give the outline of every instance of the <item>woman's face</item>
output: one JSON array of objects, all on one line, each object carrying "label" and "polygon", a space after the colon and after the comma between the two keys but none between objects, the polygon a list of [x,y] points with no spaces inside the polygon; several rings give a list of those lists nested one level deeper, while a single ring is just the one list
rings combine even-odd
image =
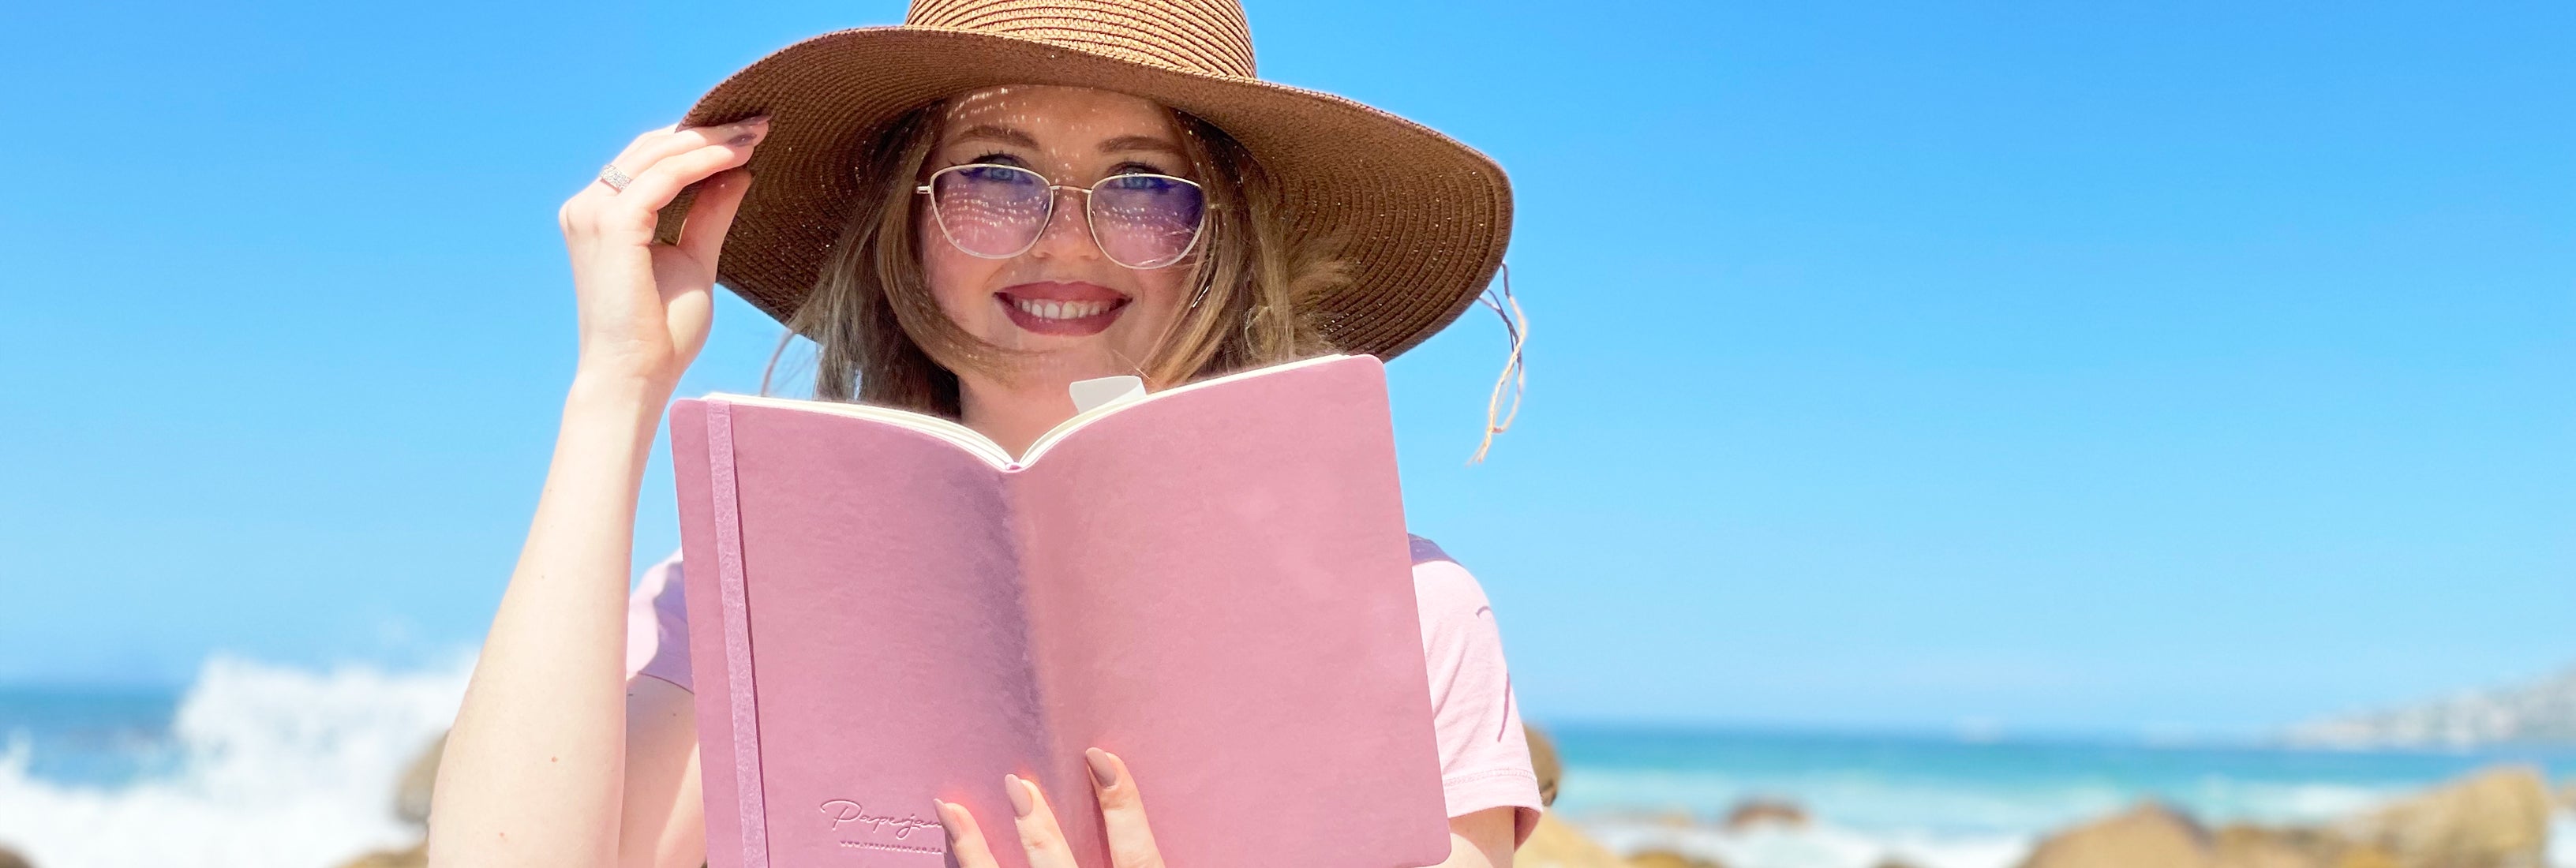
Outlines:
[{"label": "woman's face", "polygon": [[[1072,380],[1135,373],[1183,307],[1190,260],[1160,269],[1130,269],[1106,257],[1088,227],[1083,193],[1059,191],[1049,222],[1033,248],[1008,259],[980,258],[951,244],[926,206],[916,229],[926,278],[940,306],[964,331],[996,346],[1035,352],[1030,365],[1019,369],[1019,383],[976,383],[974,374],[961,371],[969,386],[1002,386],[1007,391],[1047,390],[1058,399]],[[974,91],[950,102],[928,170],[973,163],[1003,164],[1033,170],[1054,183],[1086,188],[1108,176],[1142,172],[1194,179],[1169,113],[1154,103],[1132,96],[1087,88],[1012,85]]]}]

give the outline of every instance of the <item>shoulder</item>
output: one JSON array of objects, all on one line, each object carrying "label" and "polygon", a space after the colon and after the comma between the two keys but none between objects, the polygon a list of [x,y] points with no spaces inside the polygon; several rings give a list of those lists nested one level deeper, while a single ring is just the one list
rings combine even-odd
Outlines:
[{"label": "shoulder", "polygon": [[1528,838],[1543,807],[1513,691],[1499,631],[1482,586],[1470,572],[1433,542],[1415,535],[1413,572],[1433,704],[1435,733],[1441,754],[1445,795],[1452,818],[1496,807],[1514,807],[1514,846]]},{"label": "shoulder", "polygon": [[1412,572],[1418,604],[1427,625],[1446,619],[1460,617],[1491,617],[1491,609],[1486,594],[1475,576],[1433,541],[1413,534],[1410,538],[1413,559]]}]

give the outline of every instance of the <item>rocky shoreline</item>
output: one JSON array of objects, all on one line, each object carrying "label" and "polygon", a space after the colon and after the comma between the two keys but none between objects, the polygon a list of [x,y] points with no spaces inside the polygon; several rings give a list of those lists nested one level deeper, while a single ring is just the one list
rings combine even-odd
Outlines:
[{"label": "rocky shoreline", "polygon": [[[2539,769],[2505,764],[2484,769],[2402,799],[2334,820],[2304,825],[2207,824],[2172,806],[2150,802],[2045,835],[2018,863],[2019,868],[2545,868],[2552,812],[2576,809],[2576,789],[2552,795]],[[1730,868],[1708,854],[1653,847],[1618,853],[1550,809],[1514,859],[1518,868]],[[1804,829],[1814,822],[1799,805],[1779,800],[1751,800],[1713,821],[1676,813],[1634,819],[1687,836],[1695,832],[1737,834]],[[395,816],[425,833],[432,787],[444,740],[442,736],[410,764],[399,782],[390,807]],[[1552,805],[1563,770],[1549,739],[1534,726],[1527,731],[1544,801]],[[425,844],[409,847],[366,854],[342,864],[339,868],[425,868]],[[0,868],[34,868],[25,858],[0,847]],[[1932,868],[1892,858],[1870,868]]]},{"label": "rocky shoreline", "polygon": [[[2173,807],[2154,802],[2054,832],[2038,842],[2018,864],[2019,868],[2545,868],[2552,811],[2576,808],[2576,788],[2553,798],[2539,770],[2527,766],[2505,765],[2484,769],[2409,797],[2333,821],[2306,825],[2225,824],[2214,828]],[[1729,868],[1713,857],[1661,848],[1618,854],[1550,811],[1515,857],[1516,868]],[[1741,804],[1713,825],[1684,814],[1659,815],[1649,821],[1681,831],[1700,829],[1741,834],[1762,825],[1801,828],[1811,821],[1795,804],[1761,799]],[[1533,753],[1550,798],[1562,773],[1541,732],[1530,730]],[[1926,868],[1898,859],[1886,859],[1874,868]]]}]

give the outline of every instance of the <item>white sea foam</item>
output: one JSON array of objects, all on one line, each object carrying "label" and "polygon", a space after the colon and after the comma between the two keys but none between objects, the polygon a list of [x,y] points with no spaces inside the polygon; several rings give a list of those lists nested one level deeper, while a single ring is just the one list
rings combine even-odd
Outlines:
[{"label": "white sea foam", "polygon": [[316,672],[218,656],[207,661],[177,709],[169,747],[180,759],[173,771],[109,788],[65,784],[31,776],[29,745],[20,739],[0,761],[0,843],[16,848],[43,868],[327,868],[373,848],[409,846],[420,834],[394,818],[390,800],[401,769],[453,719],[471,665],[465,661],[413,673],[351,665]]},{"label": "white sea foam", "polygon": [[2016,834],[1867,833],[1822,820],[1802,827],[1762,825],[1738,832],[1710,826],[1677,827],[1623,819],[1603,819],[1577,824],[1611,850],[1630,855],[1649,850],[1665,850],[1715,860],[1732,868],[1870,868],[1891,862],[1929,868],[2010,868],[2028,854],[2035,836]]},{"label": "white sea foam", "polygon": [[[1938,834],[1918,832],[1865,832],[1838,825],[1828,818],[1803,827],[1763,825],[1737,832],[1706,825],[1682,828],[1637,818],[1603,817],[1576,824],[1612,851],[1631,856],[1647,850],[1665,850],[1717,861],[1731,868],[1870,868],[1891,863],[1930,868],[2011,868],[2021,863],[2042,836],[2035,834]],[[2563,811],[2553,815],[2545,864],[2551,868],[2576,868],[2576,814]]]}]

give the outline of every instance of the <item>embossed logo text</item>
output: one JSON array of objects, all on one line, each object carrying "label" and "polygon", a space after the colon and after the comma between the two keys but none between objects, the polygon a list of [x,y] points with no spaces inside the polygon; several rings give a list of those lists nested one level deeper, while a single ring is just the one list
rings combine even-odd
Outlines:
[{"label": "embossed logo text", "polygon": [[831,820],[830,828],[836,830],[846,824],[864,826],[869,832],[877,832],[892,828],[895,838],[900,839],[917,829],[940,829],[940,823],[935,820],[925,820],[912,813],[899,817],[892,815],[869,815],[860,803],[850,800],[836,799],[822,803],[820,811]]}]

